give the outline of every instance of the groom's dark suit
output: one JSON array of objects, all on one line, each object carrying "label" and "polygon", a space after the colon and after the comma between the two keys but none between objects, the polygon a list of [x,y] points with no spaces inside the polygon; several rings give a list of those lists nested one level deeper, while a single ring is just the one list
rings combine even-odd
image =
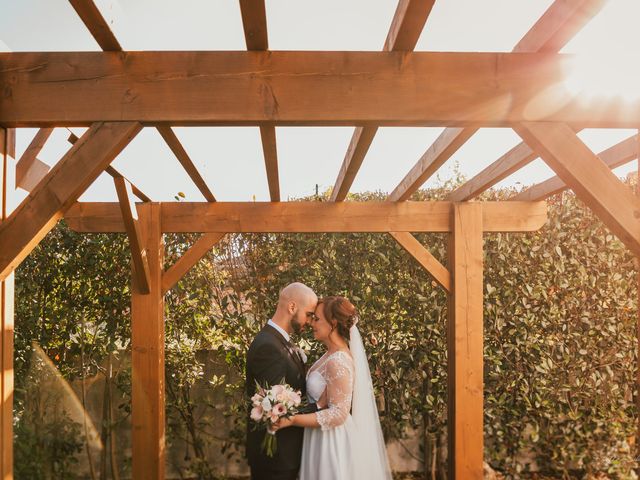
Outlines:
[{"label": "groom's dark suit", "polygon": [[[248,399],[256,393],[256,381],[263,386],[279,385],[283,380],[293,388],[302,392],[306,396],[306,383],[305,366],[292,344],[285,339],[281,333],[270,325],[266,325],[254,339],[247,353],[245,390]],[[264,429],[255,430],[255,422],[249,419],[248,424],[246,448],[252,479],[274,480],[279,479],[295,479],[300,467],[304,429],[297,427],[289,427],[277,432],[277,450],[273,458],[269,458],[261,449],[261,444],[266,433]],[[307,412],[315,410],[313,405]]]}]

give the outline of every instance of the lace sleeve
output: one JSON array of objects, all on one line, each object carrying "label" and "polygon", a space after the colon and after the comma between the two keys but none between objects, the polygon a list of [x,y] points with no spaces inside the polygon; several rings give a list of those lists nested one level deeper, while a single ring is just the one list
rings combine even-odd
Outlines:
[{"label": "lace sleeve", "polygon": [[322,430],[333,428],[343,424],[346,420],[350,411],[353,391],[354,369],[352,361],[348,354],[343,353],[332,356],[328,359],[325,368],[324,375],[327,385],[327,396],[328,408],[316,412],[318,422]]}]

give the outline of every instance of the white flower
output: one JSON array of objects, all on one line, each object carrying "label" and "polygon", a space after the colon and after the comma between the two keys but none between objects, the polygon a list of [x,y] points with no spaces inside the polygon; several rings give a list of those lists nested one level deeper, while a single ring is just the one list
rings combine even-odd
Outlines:
[{"label": "white flower", "polygon": [[297,346],[294,346],[295,350],[297,351],[300,356],[303,363],[306,363],[307,361],[307,357],[306,353],[301,347]]},{"label": "white flower", "polygon": [[271,403],[268,397],[265,397],[262,402],[262,406],[263,410],[268,411],[272,409]]}]

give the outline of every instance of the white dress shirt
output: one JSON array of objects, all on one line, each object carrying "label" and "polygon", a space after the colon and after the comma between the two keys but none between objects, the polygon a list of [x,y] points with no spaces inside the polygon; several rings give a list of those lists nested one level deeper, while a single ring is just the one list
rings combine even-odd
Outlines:
[{"label": "white dress shirt", "polygon": [[267,324],[271,326],[281,333],[284,338],[285,338],[287,342],[290,342],[290,336],[285,330],[270,319]]}]

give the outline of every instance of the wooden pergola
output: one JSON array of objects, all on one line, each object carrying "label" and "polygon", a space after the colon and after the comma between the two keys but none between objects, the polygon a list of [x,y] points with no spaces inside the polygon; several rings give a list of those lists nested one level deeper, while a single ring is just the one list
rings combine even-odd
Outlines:
[{"label": "wooden pergola", "polygon": [[[557,53],[602,7],[606,0],[556,0],[510,53],[474,53],[412,52],[436,0],[400,0],[381,52],[269,51],[264,0],[240,0],[247,51],[124,52],[92,0],[69,0],[104,52],[0,53],[0,151],[2,155],[2,211],[0,227],[1,388],[3,401],[0,417],[0,477],[12,479],[14,270],[62,217],[78,232],[127,232],[132,256],[132,441],[133,479],[164,479],[165,431],[163,295],[228,232],[387,232],[426,269],[448,294],[448,430],[450,479],[480,479],[483,471],[483,232],[532,232],[545,225],[547,197],[570,187],[635,254],[640,253],[640,200],[610,170],[638,157],[638,135],[596,155],[576,135],[583,128],[639,128],[640,102],[561,96],[563,78],[574,57]],[[218,202],[171,127],[211,125],[259,126],[271,201],[262,203]],[[275,126],[352,125],[355,130],[328,202],[281,202]],[[384,202],[354,202],[345,200],[379,126],[445,126],[446,128]],[[196,203],[153,201],[109,164],[144,127],[156,128],[207,201]],[[442,201],[410,202],[409,198],[482,126],[512,127],[524,140]],[[503,202],[469,201],[540,156],[558,175]],[[37,156],[55,127],[89,126],[51,170]],[[202,232],[202,236],[172,267],[163,271],[163,234],[170,232]],[[119,203],[78,203],[78,198],[104,170],[113,176]],[[413,236],[414,232],[439,232],[449,234],[448,265],[444,266]],[[15,131],[26,126],[40,129],[21,158],[15,159]],[[14,185],[31,192],[21,204],[12,209]]]}]

